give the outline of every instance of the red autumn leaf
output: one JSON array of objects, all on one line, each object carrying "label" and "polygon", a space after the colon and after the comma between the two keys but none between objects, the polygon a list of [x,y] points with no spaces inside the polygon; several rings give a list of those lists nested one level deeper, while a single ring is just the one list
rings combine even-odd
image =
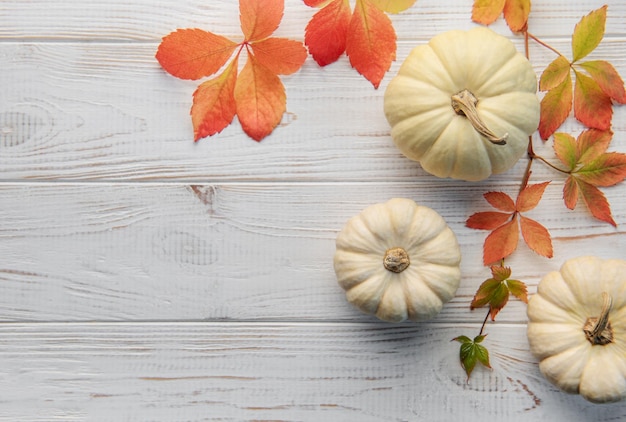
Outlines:
[{"label": "red autumn leaf", "polygon": [[520,225],[523,238],[526,244],[535,252],[540,255],[551,259],[553,255],[553,249],[550,235],[548,231],[544,226],[532,219],[520,215]]},{"label": "red autumn leaf", "polygon": [[516,210],[515,203],[512,198],[508,195],[502,192],[488,192],[483,195],[490,205],[499,210],[510,213],[514,212]]},{"label": "red autumn leaf", "polygon": [[346,42],[346,52],[350,60],[351,65],[377,88],[395,58],[396,48],[396,35],[390,19],[387,15],[367,0],[357,0],[354,12],[350,23],[348,35]]},{"label": "red autumn leaf", "polygon": [[264,39],[268,37],[278,28],[284,12],[284,1],[266,0],[239,0],[240,16],[241,28],[246,41],[256,41]]},{"label": "red autumn leaf", "polygon": [[517,198],[516,203],[516,210],[519,212],[525,212],[530,210],[536,207],[540,200],[547,186],[551,182],[545,182],[537,184],[531,185],[526,186],[520,193]]},{"label": "red autumn leaf", "polygon": [[194,140],[197,141],[201,138],[213,135],[220,132],[231,123],[236,113],[236,107],[234,95],[234,90],[237,77],[237,59],[234,59],[219,77],[203,82],[193,94],[193,105],[191,109],[191,114],[194,131]]},{"label": "red autumn leaf", "polygon": [[504,17],[511,31],[516,32],[520,32],[526,29],[531,6],[530,0],[507,0],[504,6]]},{"label": "red autumn leaf", "polygon": [[261,41],[255,42],[252,45],[254,55],[259,63],[274,73],[280,75],[286,75],[291,74],[299,70],[306,58],[307,54],[306,50],[301,42],[296,41],[283,38],[267,38]]},{"label": "red autumn leaf", "polygon": [[612,103],[610,97],[602,91],[597,83],[591,78],[579,72],[576,72],[576,80],[574,92],[574,114],[576,119],[588,127],[603,130],[609,130],[611,126],[612,114],[613,116]]},{"label": "red autumn leaf", "polygon": [[572,84],[571,75],[568,73],[564,80],[554,88],[547,92],[541,101],[540,106],[540,114],[539,133],[542,139],[546,140],[560,127],[567,118],[571,112],[573,95],[572,94]]},{"label": "red autumn leaf", "polygon": [[585,57],[595,49],[599,44],[604,36],[607,10],[607,5],[593,11],[589,14],[581,19],[579,23],[576,25],[572,39],[573,63]]},{"label": "red autumn leaf", "polygon": [[496,262],[510,255],[517,247],[519,239],[519,230],[517,220],[517,214],[514,214],[512,220],[499,227],[489,234],[485,240],[483,250],[483,261],[485,265]]},{"label": "red autumn leaf", "polygon": [[407,9],[413,5],[417,0],[370,0],[377,8],[385,12],[390,13],[396,14],[401,12]]},{"label": "red autumn leaf", "polygon": [[580,64],[580,66],[588,72],[591,77],[599,86],[603,92],[616,102],[622,104],[626,104],[626,90],[622,79],[617,71],[608,61],[588,61]]},{"label": "red autumn leaf", "polygon": [[[277,75],[294,73],[301,67],[307,56],[306,48],[299,42],[281,38],[270,37],[281,22],[285,3],[281,0],[240,0],[239,4],[241,28],[245,38],[243,42],[236,43],[224,37],[198,29],[188,29],[178,30],[163,38],[155,57],[166,71],[180,78],[195,79],[211,75],[224,68],[223,72],[213,79],[202,83],[194,93],[191,114],[195,140],[221,132],[237,116],[245,132],[257,142],[272,132],[279,123],[286,108],[285,88]],[[238,62],[241,52],[245,47],[248,59],[238,77]],[[306,0],[312,4],[316,1]]]},{"label": "red autumn leaf", "polygon": [[286,109],[286,97],[284,87],[276,74],[258,63],[254,56],[250,55],[246,64],[240,73],[235,88],[235,99],[237,106],[237,114],[243,129],[254,140],[259,141],[271,133],[280,121]]},{"label": "red autumn leaf", "polygon": [[472,12],[472,20],[477,23],[485,25],[489,25],[495,21],[503,11],[505,4],[505,0],[475,0],[473,5]]},{"label": "red autumn leaf", "polygon": [[576,143],[578,160],[577,163],[587,164],[600,157],[608,148],[612,138],[613,134],[611,131],[602,131],[595,129],[587,129],[580,134]]},{"label": "red autumn leaf", "polygon": [[466,222],[466,226],[470,228],[482,230],[493,230],[510,220],[512,214],[508,213],[486,211],[488,212],[479,212],[474,214],[470,216]]},{"label": "red autumn leaf", "polygon": [[542,73],[539,84],[540,91],[547,91],[555,88],[562,83],[569,74],[570,76],[570,62],[563,56],[558,56],[554,61],[550,63],[546,69]]},{"label": "red autumn leaf", "polygon": [[[315,14],[306,26],[305,33],[305,43],[308,48],[311,55],[320,66],[325,66],[336,61],[345,51],[348,31],[352,12],[348,0],[333,0]],[[307,4],[311,6],[317,6],[320,2],[316,4]]]},{"label": "red autumn leaf", "polygon": [[617,226],[612,216],[609,203],[603,193],[596,187],[577,178],[574,178],[576,182],[578,191],[581,197],[593,216],[597,219],[608,223],[614,226]]},{"label": "red autumn leaf", "polygon": [[164,37],[156,52],[156,59],[167,72],[176,77],[183,79],[197,79],[214,74],[227,62],[237,47],[236,43],[222,36],[199,29],[180,29]]},{"label": "red autumn leaf", "polygon": [[567,166],[568,170],[573,170],[578,163],[580,155],[577,143],[575,138],[569,134],[565,133],[555,133],[553,146],[556,156],[561,162]]}]

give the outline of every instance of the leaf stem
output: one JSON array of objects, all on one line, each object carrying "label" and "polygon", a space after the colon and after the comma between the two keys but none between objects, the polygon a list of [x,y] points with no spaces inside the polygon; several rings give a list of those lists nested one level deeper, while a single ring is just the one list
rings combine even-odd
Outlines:
[{"label": "leaf stem", "polygon": [[566,174],[571,174],[571,172],[560,168],[554,165],[548,161],[544,158],[536,154],[534,158],[538,159],[551,168],[559,172]]},{"label": "leaf stem", "polygon": [[557,50],[551,46],[542,41],[538,38],[532,34],[527,31],[526,32],[527,36],[529,37],[542,46],[550,50],[556,54],[560,56],[565,56],[562,54]]},{"label": "leaf stem", "polygon": [[483,335],[484,330],[490,314],[491,308],[489,308],[481,326],[481,327],[480,331],[478,335],[480,336]]}]

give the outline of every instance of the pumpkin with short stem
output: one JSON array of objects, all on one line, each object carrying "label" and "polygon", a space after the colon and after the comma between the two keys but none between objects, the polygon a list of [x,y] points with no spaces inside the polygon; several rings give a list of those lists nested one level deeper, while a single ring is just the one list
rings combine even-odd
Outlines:
[{"label": "pumpkin with short stem", "polygon": [[413,200],[405,198],[394,198],[385,203],[370,206],[348,221],[337,237],[334,267],[339,285],[345,290],[348,301],[365,313],[372,314],[382,320],[392,322],[428,320],[439,313],[445,303],[453,297],[460,283],[460,249],[455,235],[440,215],[430,208],[416,204]]},{"label": "pumpkin with short stem", "polygon": [[438,177],[477,181],[510,169],[527,150],[529,137],[538,128],[540,107],[537,95],[537,78],[532,66],[525,56],[518,52],[511,41],[487,28],[479,27],[467,31],[453,30],[435,36],[427,44],[414,47],[386,89],[384,97],[384,111],[391,128],[391,137],[404,156],[419,162],[426,171]]},{"label": "pumpkin with short stem", "polygon": [[529,320],[527,332],[531,351],[540,361],[539,368],[545,377],[565,392],[579,394],[587,400],[597,403],[614,402],[626,398],[626,261],[617,259],[604,260],[593,256],[586,256],[567,260],[559,270],[549,273],[538,284],[537,293],[530,298],[527,310]]}]

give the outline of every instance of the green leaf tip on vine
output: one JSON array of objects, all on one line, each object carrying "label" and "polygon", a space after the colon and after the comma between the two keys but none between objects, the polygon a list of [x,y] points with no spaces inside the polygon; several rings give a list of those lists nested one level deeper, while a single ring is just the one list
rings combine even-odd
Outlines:
[{"label": "green leaf tip on vine", "polygon": [[487,348],[481,344],[487,335],[477,335],[473,340],[466,336],[462,335],[455,338],[452,340],[461,343],[459,356],[461,364],[467,375],[467,382],[469,382],[470,377],[478,362],[487,368],[491,368],[490,364],[489,355]]}]

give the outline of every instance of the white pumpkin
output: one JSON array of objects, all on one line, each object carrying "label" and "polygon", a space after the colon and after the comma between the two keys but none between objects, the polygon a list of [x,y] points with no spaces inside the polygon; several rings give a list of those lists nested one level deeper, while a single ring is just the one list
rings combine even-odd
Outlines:
[{"label": "white pumpkin", "polygon": [[510,40],[483,26],[466,31],[454,30],[433,37],[427,44],[418,46],[412,50],[386,89],[384,100],[384,111],[391,128],[391,135],[396,145],[405,156],[419,162],[426,171],[438,177],[477,181],[507,170],[512,167],[527,150],[530,135],[538,128],[540,107],[537,95],[537,77],[529,61],[518,51]]},{"label": "white pumpkin", "polygon": [[430,208],[416,204],[412,199],[394,198],[385,203],[372,205],[348,221],[337,237],[334,267],[339,285],[345,290],[348,301],[365,313],[372,314],[385,321],[394,322],[427,320],[439,313],[445,303],[453,297],[460,283],[460,249],[455,235],[440,215]]},{"label": "white pumpkin", "polygon": [[614,402],[626,398],[626,261],[617,259],[605,260],[591,256],[586,256],[567,260],[559,270],[549,273],[538,284],[537,293],[530,298],[527,310],[529,320],[527,333],[531,351],[540,361],[539,368],[545,377],[565,392],[579,394],[587,400],[597,403]]}]

